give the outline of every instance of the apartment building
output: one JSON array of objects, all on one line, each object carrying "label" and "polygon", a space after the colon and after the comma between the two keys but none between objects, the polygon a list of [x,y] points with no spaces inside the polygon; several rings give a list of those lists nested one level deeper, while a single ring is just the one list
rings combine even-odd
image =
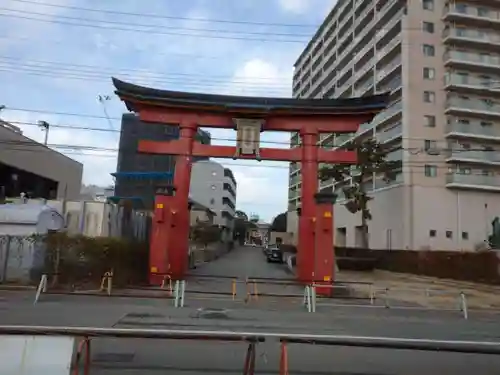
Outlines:
[{"label": "apartment building", "polygon": [[[396,178],[387,184],[377,175],[364,182],[374,199],[369,204],[374,219],[368,224],[371,248],[471,250],[484,243],[491,231],[491,221],[500,214],[500,2],[493,0],[456,1],[432,0],[339,0],[295,64],[293,88],[295,97],[357,97],[383,92],[391,92],[391,105],[368,124],[362,124],[356,134],[337,136],[329,134],[321,136],[321,146],[331,148],[347,146],[354,139],[374,138],[388,147],[388,159],[402,162]],[[340,185],[328,181],[320,184],[321,189],[334,188],[339,194],[339,201],[335,208],[335,240],[338,245],[360,246],[360,217],[349,213],[343,205]],[[290,166],[289,207],[293,209],[300,206],[300,164]],[[292,134],[291,147],[300,143],[298,134]]]},{"label": "apartment building", "polygon": [[215,213],[214,224],[224,228],[225,240],[232,240],[236,202],[237,183],[231,170],[214,161],[208,160],[203,160],[193,163],[191,176],[190,191],[190,196],[196,201],[207,207]]},{"label": "apartment building", "polygon": [[[140,140],[170,141],[179,138],[179,126],[142,122],[136,114],[126,113],[122,117],[117,166],[117,172],[111,174],[116,178],[115,193],[115,199],[130,199],[136,209],[152,209],[157,190],[172,184],[175,167],[175,157],[170,155],[147,154],[138,152],[138,145]],[[209,133],[199,129],[194,139],[201,143],[210,144],[211,138]]]}]

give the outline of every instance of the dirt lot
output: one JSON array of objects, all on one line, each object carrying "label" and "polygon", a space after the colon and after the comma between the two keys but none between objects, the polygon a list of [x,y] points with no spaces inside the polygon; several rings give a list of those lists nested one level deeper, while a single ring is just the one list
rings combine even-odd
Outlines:
[{"label": "dirt lot", "polygon": [[369,294],[370,288],[374,289],[376,298],[385,298],[385,294],[392,301],[399,301],[416,304],[427,307],[446,308],[455,308],[458,304],[460,292],[465,294],[469,308],[484,309],[500,309],[500,286],[496,286],[460,281],[407,274],[403,274],[377,270],[373,272],[363,272],[341,271],[337,277],[339,281],[373,283],[373,288],[369,285],[353,284],[352,287],[356,292]]}]

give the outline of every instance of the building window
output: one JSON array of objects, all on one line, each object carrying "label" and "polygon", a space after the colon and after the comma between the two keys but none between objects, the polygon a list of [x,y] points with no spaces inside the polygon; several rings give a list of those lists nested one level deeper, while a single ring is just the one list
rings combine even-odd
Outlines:
[{"label": "building window", "polygon": [[446,238],[451,239],[453,238],[453,232],[451,231],[446,231]]},{"label": "building window", "polygon": [[480,17],[489,17],[489,9],[483,7],[479,7],[478,9],[477,7],[477,15]]},{"label": "building window", "polygon": [[461,37],[466,37],[467,35],[467,29],[463,27],[460,26],[455,28],[456,36]]},{"label": "building window", "polygon": [[424,79],[433,80],[435,79],[435,69],[433,68],[428,67],[424,67],[423,70],[423,77]]},{"label": "building window", "polygon": [[423,96],[423,101],[426,103],[434,103],[435,101],[435,93],[432,91],[424,91]]},{"label": "building window", "polygon": [[430,22],[423,21],[423,31],[429,33],[433,34],[435,30],[434,23]]},{"label": "building window", "polygon": [[423,54],[426,56],[431,57],[435,56],[435,49],[434,45],[424,44],[423,47]]},{"label": "building window", "polygon": [[468,232],[462,232],[462,240],[468,240],[469,238]]},{"label": "building window", "polygon": [[434,0],[422,0],[422,6],[424,10],[430,10],[430,11],[434,10]]},{"label": "building window", "polygon": [[424,173],[426,177],[437,177],[437,166],[433,165],[425,165],[424,168]]},{"label": "building window", "polygon": [[426,127],[435,127],[436,125],[436,117],[432,115],[425,115],[424,118],[424,122]]},{"label": "building window", "polygon": [[436,149],[437,147],[437,142],[434,140],[425,140],[424,143],[424,147],[425,151],[430,151],[428,150]]},{"label": "building window", "polygon": [[494,125],[493,124],[492,122],[482,121],[480,123],[481,127],[490,128]]},{"label": "building window", "polygon": [[455,9],[458,13],[465,14],[467,13],[467,5],[463,3],[459,3],[455,4]]},{"label": "building window", "polygon": [[436,237],[437,233],[437,231],[432,229],[429,231],[429,236],[433,238]]}]

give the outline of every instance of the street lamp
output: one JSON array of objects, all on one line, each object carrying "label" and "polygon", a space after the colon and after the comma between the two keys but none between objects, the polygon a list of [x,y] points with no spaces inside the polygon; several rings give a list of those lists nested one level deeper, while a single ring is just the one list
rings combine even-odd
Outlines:
[{"label": "street lamp", "polygon": [[38,126],[44,131],[45,131],[44,145],[46,146],[47,145],[49,132],[50,125],[48,122],[44,121],[38,121]]}]

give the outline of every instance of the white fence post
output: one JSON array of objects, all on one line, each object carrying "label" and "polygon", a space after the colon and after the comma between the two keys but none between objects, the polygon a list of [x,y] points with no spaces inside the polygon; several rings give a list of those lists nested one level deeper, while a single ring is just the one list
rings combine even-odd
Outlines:
[{"label": "white fence post", "polygon": [[314,284],[313,283],[311,290],[312,308],[312,312],[316,312],[316,288]]},{"label": "white fence post", "polygon": [[464,292],[460,292],[461,312],[462,310],[464,318],[464,319],[468,320],[468,309],[466,297]]},{"label": "white fence post", "polygon": [[184,307],[185,295],[185,289],[186,281],[182,279],[181,284],[180,302],[180,307]]},{"label": "white fence post", "polygon": [[311,295],[311,286],[307,285],[306,284],[304,291],[304,298],[303,302],[306,306],[308,312],[312,312]]},{"label": "white fence post", "polygon": [[34,303],[35,304],[39,301],[41,294],[46,292],[47,290],[47,275],[45,274],[43,274],[40,281],[39,286],[38,286],[35,298]]},{"label": "white fence post", "polygon": [[179,280],[177,280],[175,281],[174,294],[174,307],[179,307],[179,300],[180,290]]}]

